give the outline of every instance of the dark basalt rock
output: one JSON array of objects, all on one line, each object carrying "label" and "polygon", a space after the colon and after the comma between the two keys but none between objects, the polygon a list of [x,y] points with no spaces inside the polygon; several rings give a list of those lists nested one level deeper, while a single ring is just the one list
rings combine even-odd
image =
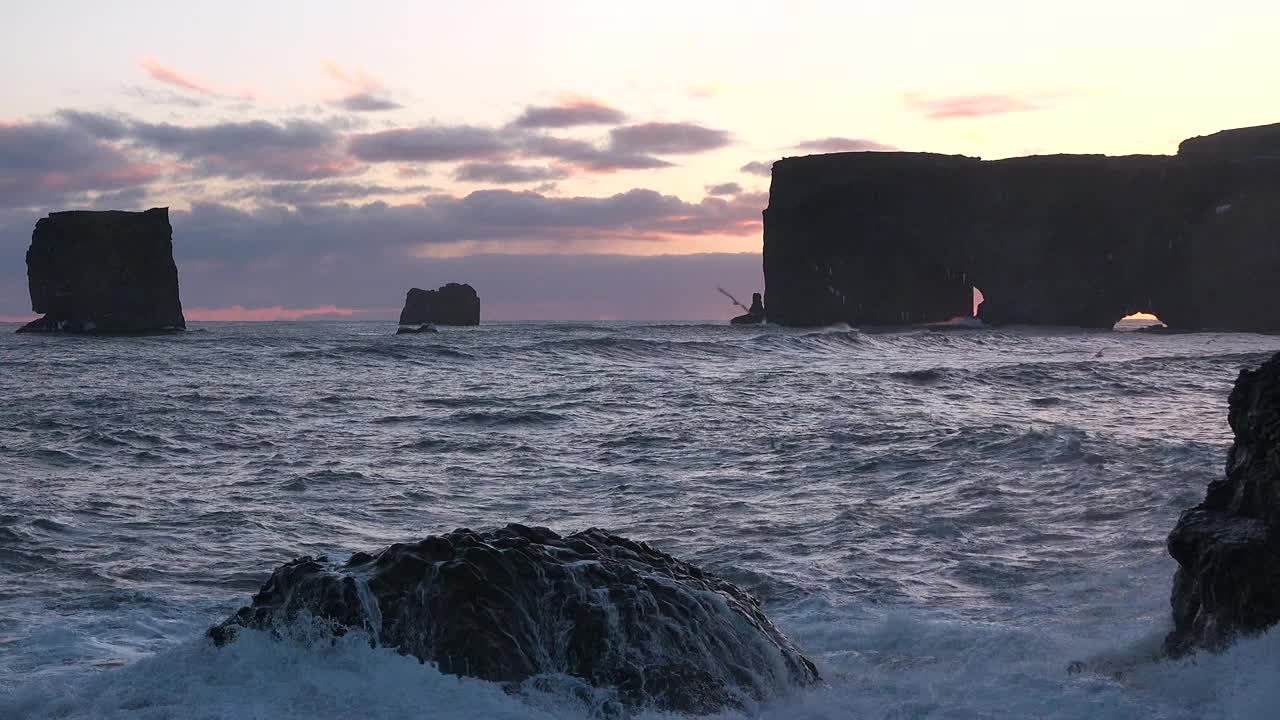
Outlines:
[{"label": "dark basalt rock", "polygon": [[438,289],[429,291],[418,288],[411,288],[407,293],[404,307],[400,316],[399,323],[404,326],[432,323],[439,325],[478,325],[480,321],[480,300],[474,288],[467,284],[450,283]]},{"label": "dark basalt rock", "polygon": [[978,317],[990,324],[1062,325],[1110,329],[1118,319],[1137,311],[1155,312],[1169,328],[1280,332],[1280,313],[1274,312],[1273,292],[1280,278],[1280,124],[1225,132],[1184,142],[1177,156],[1057,155],[996,160],[922,153],[843,153],[782,159],[773,166],[769,205],[764,214],[764,269],[769,322],[787,325],[894,325],[938,322],[971,315],[974,286],[985,296]]},{"label": "dark basalt rock", "polygon": [[753,292],[752,303],[747,313],[735,317],[730,320],[731,324],[762,324],[765,320],[765,310],[763,305],[762,294]]},{"label": "dark basalt rock", "polygon": [[567,674],[597,687],[614,689],[621,703],[702,714],[762,699],[783,688],[818,683],[816,668],[766,618],[756,600],[736,586],[648,546],[595,529],[562,537],[549,530],[513,525],[487,533],[463,529],[410,544],[395,544],[373,555],[358,553],[345,563],[302,557],[277,569],[251,603],[208,632],[218,646],[233,640],[241,627],[271,630],[291,621],[304,610],[332,624],[335,635],[356,629],[368,632],[376,642],[437,665],[442,672],[477,677],[517,687],[520,682],[543,674]]},{"label": "dark basalt rock", "polygon": [[1229,399],[1229,422],[1235,438],[1226,466],[1226,477],[1210,482],[1204,502],[1184,512],[1168,538],[1168,550],[1180,566],[1174,578],[1171,600],[1174,627],[1165,640],[1164,653],[1176,657],[1198,650],[1222,651],[1237,635],[1261,632],[1280,622],[1280,353],[1255,370],[1242,370]]},{"label": "dark basalt rock", "polygon": [[438,333],[438,331],[435,327],[429,324],[424,324],[417,327],[412,327],[404,326],[398,327],[396,333],[398,335],[409,334]]},{"label": "dark basalt rock", "polygon": [[32,309],[45,315],[23,327],[17,332],[61,332],[115,334],[145,333],[186,329],[179,297],[177,271],[172,252],[172,232],[166,207],[140,212],[104,211],[74,211],[53,213],[37,222],[26,258]]}]

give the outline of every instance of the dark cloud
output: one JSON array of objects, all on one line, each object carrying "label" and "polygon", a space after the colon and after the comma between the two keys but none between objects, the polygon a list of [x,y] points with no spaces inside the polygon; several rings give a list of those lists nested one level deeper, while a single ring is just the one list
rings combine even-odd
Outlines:
[{"label": "dark cloud", "polygon": [[331,103],[337,106],[353,112],[373,112],[399,109],[404,106],[394,101],[377,91],[367,91],[346,96]]},{"label": "dark cloud", "polygon": [[[362,309],[357,315],[394,321],[408,286],[435,286],[462,279],[475,285],[482,296],[484,319],[549,319],[724,320],[738,312],[714,290],[721,285],[742,296],[763,288],[759,253],[635,256],[585,254],[477,255],[455,258],[416,258],[375,245],[368,250],[348,244],[338,260],[317,254],[278,258],[253,254],[254,247],[272,247],[286,219],[300,213],[281,211],[241,212],[221,206],[203,206],[192,212],[171,211],[175,249],[184,306],[213,308],[234,306],[311,308],[329,306]],[[0,263],[0,316],[30,317],[30,303],[22,258],[35,223],[45,212],[0,210],[0,255],[17,261]],[[221,259],[214,251],[224,245],[234,246],[238,254]]]},{"label": "dark cloud", "polygon": [[723,183],[706,186],[706,191],[708,195],[736,195],[743,192],[743,188],[739,183],[733,182]]},{"label": "dark cloud", "polygon": [[0,126],[0,208],[45,207],[71,202],[84,206],[92,201],[85,193],[114,191],[144,185],[161,175],[160,168],[137,157],[123,148],[100,139],[82,125],[41,122]]},{"label": "dark cloud", "polygon": [[796,149],[825,153],[871,151],[895,151],[899,148],[867,139],[836,137],[823,138],[803,141],[792,146]]},{"label": "dark cloud", "polygon": [[202,176],[215,175],[230,177],[259,177],[268,179],[295,180],[328,178],[351,173],[357,165],[343,152],[341,137],[329,124],[304,120],[288,120],[281,123],[262,121],[234,122],[200,126],[185,126],[134,122],[130,125],[128,137],[136,145],[173,155],[192,164],[195,173]]},{"label": "dark cloud", "polygon": [[730,133],[724,130],[708,128],[694,123],[673,123],[652,122],[615,128],[610,131],[610,146],[613,151],[643,154],[690,154],[706,152],[728,146],[732,141]]},{"label": "dark cloud", "polygon": [[1017,96],[1001,94],[980,94],[936,97],[930,98],[908,93],[904,98],[905,105],[931,119],[945,119],[975,117],[1038,110],[1039,106]]},{"label": "dark cloud", "polygon": [[773,161],[764,162],[758,161],[753,161],[741,166],[740,171],[745,173],[767,177],[771,176],[771,170]]},{"label": "dark cloud", "polygon": [[[264,121],[232,122],[193,126],[144,122],[127,116],[67,110],[57,112],[58,123],[45,126],[75,134],[92,142],[112,141],[101,145],[117,152],[130,151],[171,156],[182,165],[169,168],[198,177],[259,178],[277,180],[300,180],[329,178],[349,174],[360,169],[360,165],[345,152],[343,131],[349,124],[339,117],[316,121],[294,119],[276,123]],[[78,147],[73,141],[69,147]]]},{"label": "dark cloud", "polygon": [[61,110],[56,113],[57,118],[66,125],[74,129],[80,130],[97,139],[110,140],[118,140],[127,136],[131,128],[127,118],[97,113],[71,110]]},{"label": "dark cloud", "polygon": [[515,165],[507,163],[482,163],[470,163],[459,166],[454,173],[454,178],[459,181],[504,184],[524,183],[563,179],[570,175],[564,168]]},{"label": "dark cloud", "polygon": [[530,106],[511,124],[515,127],[528,129],[543,128],[565,128],[577,126],[621,123],[626,120],[626,115],[619,110],[593,101],[576,101],[556,106]]},{"label": "dark cloud", "polygon": [[655,169],[673,166],[670,162],[645,154],[601,148],[586,141],[538,135],[525,137],[521,147],[522,153],[532,157],[541,157],[554,159],[588,171],[605,172],[634,169]]},{"label": "dark cloud", "polygon": [[[696,203],[642,188],[606,197],[549,197],[536,192],[487,189],[461,197],[430,194],[416,203],[391,205],[381,202],[362,204],[299,204],[294,210],[276,204],[247,209],[216,203],[200,203],[180,216],[198,247],[192,253],[209,260],[244,262],[271,257],[290,258],[350,253],[361,257],[385,252],[400,257],[427,246],[477,242],[511,246],[536,244],[605,250],[622,240],[660,242],[678,236],[748,236],[760,232],[761,197],[708,198]],[[287,184],[276,191],[278,198],[300,199]]]},{"label": "dark cloud", "polygon": [[474,126],[427,126],[416,128],[396,129],[357,135],[350,139],[352,155],[366,162],[441,162],[465,160],[493,159],[506,155],[510,149],[500,134],[492,129]]},{"label": "dark cloud", "polygon": [[[676,236],[727,235],[750,237],[759,234],[761,198],[710,199],[694,203],[641,188],[609,197],[551,198],[536,193],[489,190],[462,197],[431,196],[409,205],[372,204],[307,205],[308,201],[371,189],[332,183],[274,183],[265,192],[280,201],[295,200],[298,206],[263,205],[251,210],[212,202],[170,212],[184,304],[190,307],[364,307],[376,317],[394,318],[406,288],[466,279],[481,290],[487,318],[537,318],[724,319],[734,313],[713,290],[718,284],[748,293],[761,287],[759,254],[637,257],[579,254],[613,248],[619,239],[651,241],[657,250]],[[28,305],[22,256],[39,212],[0,210],[0,250],[9,261],[0,263],[0,315],[23,315]],[[518,253],[523,246],[539,253],[558,246],[571,255],[475,255],[461,258],[415,258],[416,249],[496,240],[493,250]],[[520,245],[528,241],[542,241],[540,246]]]},{"label": "dark cloud", "polygon": [[229,200],[251,200],[297,206],[323,204],[338,202],[365,202],[369,197],[401,195],[423,195],[440,192],[438,188],[424,185],[402,186],[391,186],[350,182],[283,182],[239,188],[225,196]]}]

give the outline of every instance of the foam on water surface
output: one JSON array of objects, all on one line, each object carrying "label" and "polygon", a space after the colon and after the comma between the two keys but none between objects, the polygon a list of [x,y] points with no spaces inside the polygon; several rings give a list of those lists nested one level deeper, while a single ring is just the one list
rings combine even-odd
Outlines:
[{"label": "foam on water surface", "polygon": [[1166,629],[1172,564],[1163,551],[1164,535],[1221,471],[1227,446],[1226,397],[1237,370],[1280,350],[1280,339],[1252,335],[1112,333],[978,328],[881,332],[636,324],[489,325],[430,336],[392,336],[387,326],[362,323],[208,324],[209,332],[174,337],[73,339],[0,335],[0,594],[0,718],[596,717],[610,713],[609,695],[566,678],[545,678],[512,695],[492,683],[452,677],[351,636],[335,644],[300,637],[281,643],[255,633],[220,650],[203,640],[204,629],[247,601],[276,566],[300,554],[340,556],[463,526],[546,525],[564,533],[594,525],[643,540],[740,584],[761,598],[769,615],[819,666],[827,685],[786,694],[744,714],[768,718],[1265,718],[1280,701],[1280,636],[1245,639],[1225,654],[1163,664],[1148,659]]}]

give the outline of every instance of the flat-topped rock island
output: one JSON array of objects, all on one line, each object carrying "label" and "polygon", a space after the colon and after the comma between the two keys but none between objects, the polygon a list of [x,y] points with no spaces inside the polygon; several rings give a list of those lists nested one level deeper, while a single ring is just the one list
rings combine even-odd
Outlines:
[{"label": "flat-topped rock island", "polygon": [[178,276],[172,248],[172,231],[166,207],[140,212],[108,211],[73,211],[53,213],[37,222],[26,258],[32,310],[44,316],[20,328],[17,332],[56,332],[100,334],[130,334],[173,331],[186,329],[179,295]]}]

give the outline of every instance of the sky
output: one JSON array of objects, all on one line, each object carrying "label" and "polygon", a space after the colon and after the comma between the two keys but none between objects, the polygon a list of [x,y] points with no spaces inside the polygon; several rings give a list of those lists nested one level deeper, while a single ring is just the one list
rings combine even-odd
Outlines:
[{"label": "sky", "polygon": [[0,65],[6,69],[0,111],[0,320],[31,319],[23,258],[36,219],[56,210],[170,208],[184,309],[189,319],[394,319],[409,287],[468,281],[479,290],[485,320],[547,319],[720,320],[740,312],[715,290],[719,285],[743,299],[762,289],[760,213],[767,204],[770,163],[780,157],[849,150],[944,152],[990,158],[1052,153],[1172,153],[1184,138],[1228,128],[1280,122],[1280,94],[1272,92],[1280,60],[1274,41],[1280,7],[1274,0],[1028,2],[1021,0],[826,2],[576,2],[286,2],[72,2],[8,3],[0,27]]}]

